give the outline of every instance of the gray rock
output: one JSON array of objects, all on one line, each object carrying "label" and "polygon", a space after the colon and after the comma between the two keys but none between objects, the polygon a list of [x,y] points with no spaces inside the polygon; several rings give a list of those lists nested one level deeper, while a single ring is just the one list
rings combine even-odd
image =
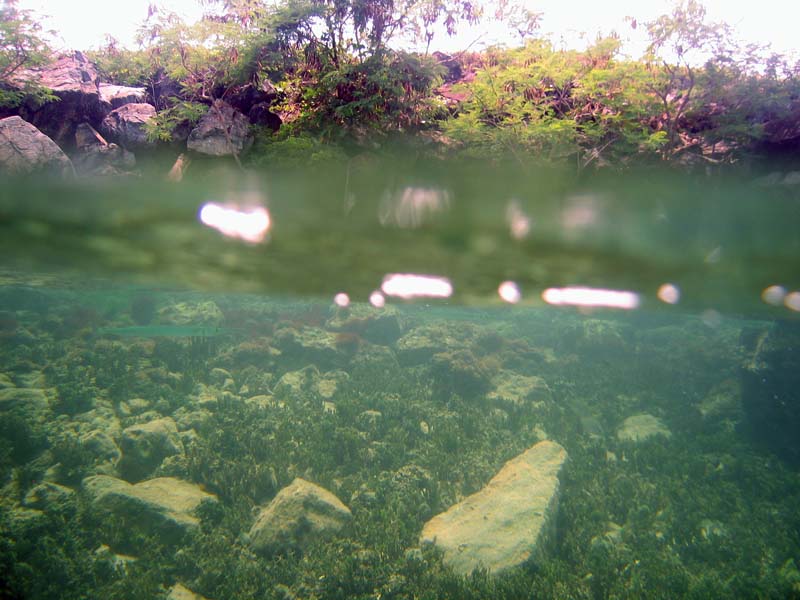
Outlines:
[{"label": "gray rock", "polygon": [[567,458],[567,453],[558,443],[544,440],[506,463],[485,487],[427,522],[421,534],[421,543],[434,543],[444,551],[444,561],[460,574],[467,574],[477,567],[483,567],[496,573],[540,557],[545,551],[554,529],[559,495],[559,474]]},{"label": "gray rock", "polygon": [[48,65],[25,72],[21,77],[26,80],[35,82],[53,91],[59,100],[36,107],[22,107],[21,116],[30,122],[52,139],[63,149],[71,150],[77,126],[85,121],[97,127],[112,106],[101,99],[98,87],[98,75],[96,69],[83,53],[77,51],[62,55]]},{"label": "gray rock", "polygon": [[190,133],[187,142],[187,148],[192,151],[211,156],[229,156],[239,154],[248,149],[253,142],[249,132],[249,122],[246,116],[223,101],[217,99],[209,110],[200,120],[197,125]]},{"label": "gray rock", "polygon": [[59,175],[63,177],[69,177],[73,172],[71,161],[55,142],[41,132],[33,125],[17,116],[0,119],[0,171],[13,175],[25,175],[33,173],[47,172]]},{"label": "gray rock", "polygon": [[123,430],[120,442],[122,454],[118,467],[123,477],[130,481],[137,481],[147,476],[160,466],[165,457],[183,453],[183,447],[178,436],[177,427],[172,418],[166,417],[145,423],[133,425]]},{"label": "gray rock", "polygon": [[146,95],[146,88],[121,86],[108,83],[99,83],[98,88],[101,99],[111,105],[113,110],[127,104],[144,102]]},{"label": "gray rock", "polygon": [[250,546],[254,551],[264,554],[268,554],[295,549],[301,550],[318,540],[327,538],[338,532],[351,518],[351,512],[335,495],[321,487],[297,477],[290,485],[280,491],[266,507],[262,508],[249,533]]},{"label": "gray rock", "polygon": [[182,480],[170,477],[157,478],[141,482],[134,485],[120,479],[104,475],[96,475],[84,479],[82,486],[95,510],[112,515],[121,520],[125,527],[150,535],[157,535],[163,543],[177,543],[187,534],[197,530],[199,523],[196,512],[203,502],[217,502],[216,496],[203,491],[199,486]]},{"label": "gray rock", "polygon": [[146,128],[146,123],[157,114],[154,106],[144,103],[132,103],[113,110],[102,122],[101,131],[108,137],[127,149],[151,148],[156,144],[147,139]]}]

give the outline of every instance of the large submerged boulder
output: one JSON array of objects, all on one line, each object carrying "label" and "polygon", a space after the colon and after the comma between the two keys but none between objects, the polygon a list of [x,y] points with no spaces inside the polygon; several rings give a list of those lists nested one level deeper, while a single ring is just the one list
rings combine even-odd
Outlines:
[{"label": "large submerged boulder", "polygon": [[178,543],[186,534],[196,531],[199,526],[197,510],[204,503],[217,503],[216,496],[204,491],[197,485],[171,477],[156,478],[133,485],[123,480],[105,475],[97,475],[86,478],[81,485],[89,498],[92,508],[99,512],[110,514],[119,519],[127,527],[148,535],[156,535],[163,543]]},{"label": "large submerged boulder", "polygon": [[174,421],[170,416],[140,424],[133,425],[123,430],[120,442],[122,456],[118,465],[120,472],[125,479],[132,481],[137,481],[147,476],[160,466],[163,460],[167,457],[183,453],[183,447]]},{"label": "large submerged boulder", "polygon": [[316,541],[330,537],[341,529],[352,517],[350,510],[332,493],[317,485],[297,477],[290,485],[280,491],[268,505],[261,510],[249,533],[249,542],[252,549],[262,554],[270,554],[292,550],[301,550]]},{"label": "large submerged boulder", "polygon": [[64,176],[69,176],[73,173],[71,161],[52,139],[42,133],[33,125],[16,116],[0,119],[0,172],[15,175],[23,175],[42,172],[47,172]]},{"label": "large submerged boulder", "polygon": [[520,565],[529,560],[535,560],[543,554],[554,531],[559,494],[559,474],[568,457],[565,449],[553,441],[543,441],[507,462],[484,488],[434,517],[425,524],[420,539],[421,543],[435,543],[444,553],[444,561],[460,574],[467,574],[476,568],[483,567],[495,573]]}]

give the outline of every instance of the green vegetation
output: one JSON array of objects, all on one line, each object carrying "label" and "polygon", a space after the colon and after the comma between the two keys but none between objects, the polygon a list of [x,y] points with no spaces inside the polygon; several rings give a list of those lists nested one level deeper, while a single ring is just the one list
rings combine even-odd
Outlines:
[{"label": "green vegetation", "polygon": [[[800,116],[800,64],[760,47],[739,45],[727,24],[708,22],[703,6],[695,0],[680,0],[669,13],[641,25],[631,18],[627,25],[646,28],[650,43],[644,55],[636,60],[620,57],[620,39],[614,34],[599,39],[583,51],[561,50],[536,35],[540,15],[510,0],[498,3],[493,17],[518,34],[519,47],[446,55],[399,51],[401,41],[415,40],[418,47],[430,47],[437,32],[455,33],[460,25],[489,18],[481,3],[438,0],[285,0],[274,4],[258,0],[206,0],[207,16],[190,27],[174,14],[154,7],[139,33],[140,50],[121,49],[112,38],[103,49],[89,53],[106,79],[118,84],[144,86],[159,114],[148,126],[149,140],[165,142],[183,138],[215,99],[222,99],[247,112],[258,102],[271,112],[269,127],[254,127],[256,143],[248,158],[252,164],[300,164],[389,147],[399,140],[431,155],[575,165],[578,169],[663,161],[715,166],[765,154],[770,148],[796,138]],[[27,68],[43,63],[49,55],[33,16],[7,1],[0,24],[0,82],[12,82]],[[53,98],[44,89],[0,85],[0,106],[12,109],[26,98],[39,103]],[[285,151],[299,156],[274,159]]]},{"label": "green vegetation", "polygon": [[[26,80],[24,71],[47,63],[51,57],[51,50],[43,39],[41,28],[31,11],[17,8],[17,0],[4,0],[0,10],[0,110],[17,107],[25,100],[34,104],[42,104],[56,99],[52,92]],[[12,81],[21,85],[13,86],[9,85]]]},{"label": "green vegetation", "polygon": [[415,54],[393,49],[391,43],[403,35],[430,45],[437,25],[453,33],[461,22],[477,22],[482,16],[478,4],[419,0],[385,3],[374,0],[288,0],[277,5],[232,0],[209,2],[209,17],[191,28],[171,14],[155,13],[141,31],[142,51],[120,51],[112,45],[92,55],[107,76],[116,82],[143,85],[154,91],[171,83],[172,95],[152,94],[161,113],[150,133],[153,139],[168,140],[177,124],[196,120],[214,97],[234,102],[247,90],[269,91],[271,108],[284,122],[278,134],[260,129],[250,160],[255,164],[269,164],[284,151],[310,161],[384,147],[393,140],[411,138],[416,147],[435,148],[439,154],[496,160],[505,156],[521,162],[567,162],[581,168],[664,160],[706,164],[730,163],[760,152],[762,142],[782,142],[781,132],[794,128],[800,118],[800,73],[788,58],[735,43],[733,33],[726,25],[707,21],[703,7],[693,0],[676,4],[672,12],[643,25],[648,31],[651,46],[639,61],[621,58],[619,39],[613,36],[599,39],[584,51],[559,50],[535,35],[539,15],[505,1],[496,15],[519,33],[523,46],[454,56]]}]

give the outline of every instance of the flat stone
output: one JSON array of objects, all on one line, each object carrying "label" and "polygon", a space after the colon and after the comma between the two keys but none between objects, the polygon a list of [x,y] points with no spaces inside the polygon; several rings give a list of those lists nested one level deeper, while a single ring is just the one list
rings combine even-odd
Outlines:
[{"label": "flat stone", "polygon": [[186,534],[196,530],[200,524],[195,512],[202,502],[217,502],[216,496],[204,491],[197,485],[171,477],[162,477],[141,482],[134,485],[120,479],[105,475],[94,475],[83,480],[82,487],[89,497],[92,505],[96,510],[108,512],[121,519],[129,526],[149,534],[157,535],[166,543],[175,543]]},{"label": "flat stone", "polygon": [[350,510],[332,493],[317,485],[300,478],[296,478],[291,484],[280,491],[270,503],[261,510],[249,533],[250,545],[254,551],[264,554],[270,554],[291,549],[303,549],[315,541],[327,538],[339,531],[352,517]]},{"label": "flat stone", "polygon": [[617,431],[617,438],[621,441],[625,441],[640,442],[652,437],[658,436],[671,437],[671,432],[659,419],[652,415],[644,413],[629,417],[625,420]]},{"label": "flat stone", "polygon": [[538,558],[543,554],[554,530],[559,494],[559,474],[567,458],[565,449],[553,441],[542,441],[506,463],[484,488],[434,517],[424,525],[420,539],[421,543],[434,543],[444,551],[444,562],[460,574],[467,574],[482,566],[494,574]]}]

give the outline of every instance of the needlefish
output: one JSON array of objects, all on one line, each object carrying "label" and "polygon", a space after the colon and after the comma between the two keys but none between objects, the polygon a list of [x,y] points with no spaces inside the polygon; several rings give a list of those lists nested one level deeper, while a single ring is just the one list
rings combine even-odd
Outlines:
[{"label": "needlefish", "polygon": [[194,338],[213,337],[233,333],[235,329],[203,325],[146,325],[144,326],[112,327],[100,328],[95,331],[95,335],[102,336],[135,337],[151,338],[156,337],[187,338]]}]

